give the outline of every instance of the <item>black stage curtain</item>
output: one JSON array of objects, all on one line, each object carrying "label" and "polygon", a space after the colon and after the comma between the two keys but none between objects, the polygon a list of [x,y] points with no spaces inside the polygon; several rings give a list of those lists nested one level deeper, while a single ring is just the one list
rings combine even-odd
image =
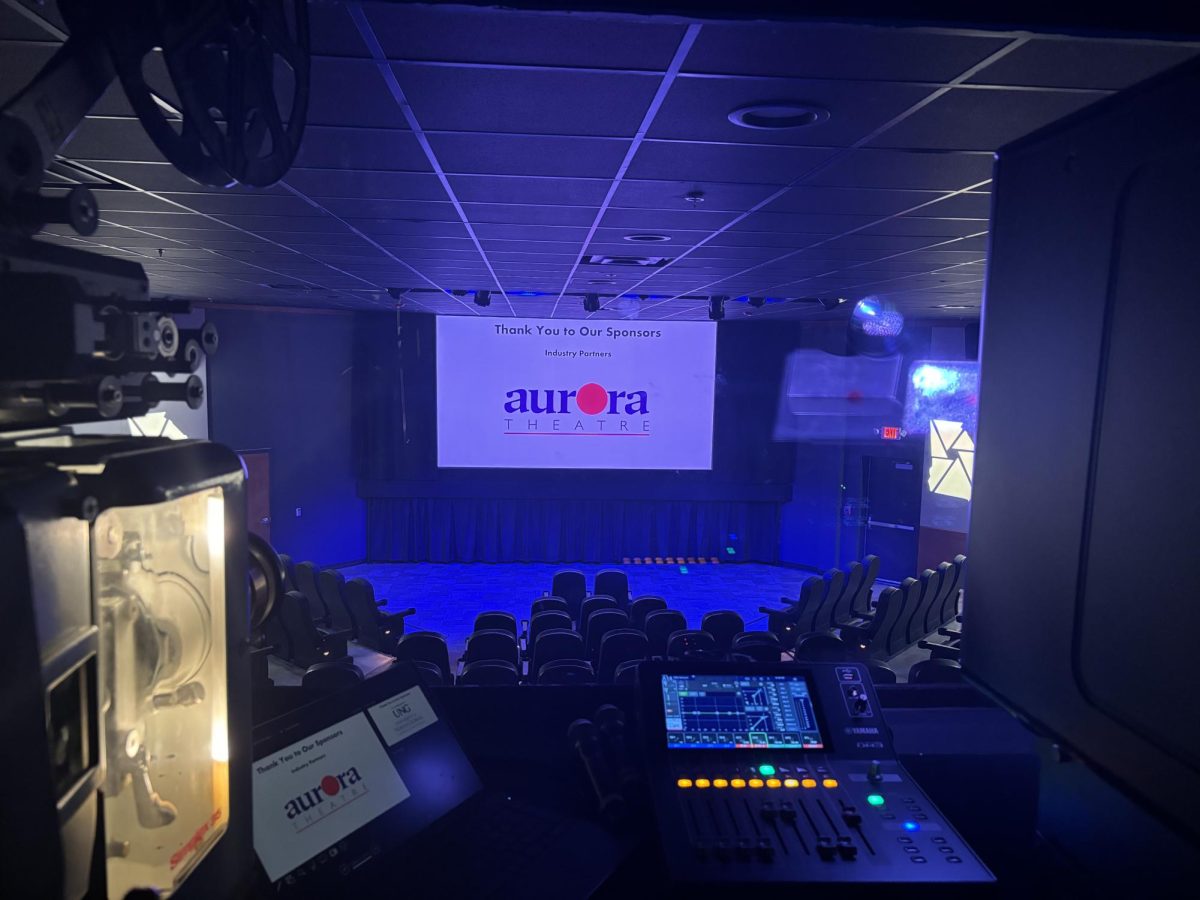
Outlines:
[{"label": "black stage curtain", "polygon": [[387,498],[367,499],[368,554],[371,559],[393,561],[468,562],[610,562],[632,556],[717,556],[726,559],[731,534],[739,557],[773,561],[779,542],[779,505],[772,502],[481,498]]},{"label": "black stage curtain", "polygon": [[771,562],[778,560],[780,503],[790,498],[794,453],[792,446],[772,443],[771,431],[784,354],[795,344],[787,328],[719,330],[714,469],[710,472],[449,470],[437,468],[433,316],[361,314],[357,316],[354,376],[354,442],[356,475],[367,510],[367,554],[372,561],[496,562],[611,562],[626,556],[722,556],[733,534],[738,559]]}]

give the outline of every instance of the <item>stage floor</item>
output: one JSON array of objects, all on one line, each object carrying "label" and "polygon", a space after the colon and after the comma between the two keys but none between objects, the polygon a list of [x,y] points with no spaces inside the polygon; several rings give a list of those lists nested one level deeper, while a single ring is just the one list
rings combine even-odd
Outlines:
[{"label": "stage floor", "polygon": [[550,589],[553,573],[566,567],[583,570],[590,585],[595,573],[608,567],[626,570],[634,597],[646,594],[663,596],[669,606],[684,613],[690,627],[698,628],[705,612],[726,608],[741,613],[749,630],[766,627],[765,616],[758,611],[760,605],[778,606],[781,596],[796,597],[803,581],[815,573],[797,569],[752,563],[689,565],[685,574],[679,566],[627,566],[532,564],[471,564],[399,563],[395,564],[361,564],[341,569],[347,578],[363,577],[372,583],[377,597],[386,598],[391,611],[415,606],[417,613],[407,620],[407,630],[431,630],[445,634],[455,660],[471,631],[476,613],[487,610],[504,610],[526,619],[532,601]]}]

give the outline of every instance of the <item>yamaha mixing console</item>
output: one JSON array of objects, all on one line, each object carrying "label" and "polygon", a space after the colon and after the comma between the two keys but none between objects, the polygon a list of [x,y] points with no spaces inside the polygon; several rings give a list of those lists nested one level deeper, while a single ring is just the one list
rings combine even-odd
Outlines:
[{"label": "yamaha mixing console", "polygon": [[639,697],[658,826],[669,877],[676,886],[835,884],[900,884],[953,886],[956,894],[969,884],[991,885],[993,876],[897,761],[866,666],[852,663],[740,664],[680,661],[645,663],[639,669]]}]

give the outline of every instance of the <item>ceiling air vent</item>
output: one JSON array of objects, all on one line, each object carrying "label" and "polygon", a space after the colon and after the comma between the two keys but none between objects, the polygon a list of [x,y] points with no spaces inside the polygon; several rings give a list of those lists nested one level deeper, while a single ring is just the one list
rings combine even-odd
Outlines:
[{"label": "ceiling air vent", "polygon": [[654,267],[663,267],[672,260],[666,257],[659,257],[624,255],[588,255],[583,258],[582,263],[586,265],[608,265]]}]

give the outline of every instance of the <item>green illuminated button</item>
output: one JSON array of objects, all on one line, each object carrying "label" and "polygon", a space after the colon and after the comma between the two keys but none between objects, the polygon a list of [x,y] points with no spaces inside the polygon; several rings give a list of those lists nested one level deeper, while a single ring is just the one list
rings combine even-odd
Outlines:
[{"label": "green illuminated button", "polygon": [[883,796],[878,794],[869,794],[866,799],[870,805],[874,807],[880,807],[885,804],[885,800]]},{"label": "green illuminated button", "polygon": [[765,764],[759,766],[759,773],[764,776],[772,776],[776,774],[776,768],[772,765]]}]

